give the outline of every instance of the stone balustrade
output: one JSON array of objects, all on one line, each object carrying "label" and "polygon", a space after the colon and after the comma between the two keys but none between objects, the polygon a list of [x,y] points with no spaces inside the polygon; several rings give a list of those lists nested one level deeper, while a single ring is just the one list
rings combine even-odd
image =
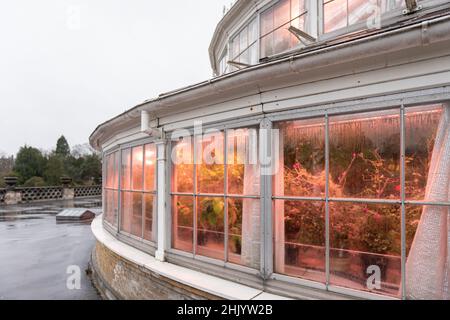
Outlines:
[{"label": "stone balustrade", "polygon": [[102,185],[86,186],[71,186],[66,177],[65,179],[61,179],[63,186],[39,187],[16,187],[14,183],[12,183],[12,179],[8,179],[8,187],[4,189],[0,189],[0,205],[12,205],[37,201],[54,200],[69,200],[77,198],[82,198],[93,197],[102,195]]},{"label": "stone balustrade", "polygon": [[5,189],[0,189],[0,205],[3,204],[4,204],[6,196],[6,194],[7,190]]}]

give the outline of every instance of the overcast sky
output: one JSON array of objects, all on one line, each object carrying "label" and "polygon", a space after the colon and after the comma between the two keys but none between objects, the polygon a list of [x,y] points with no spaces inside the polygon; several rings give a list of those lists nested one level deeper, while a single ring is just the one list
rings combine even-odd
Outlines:
[{"label": "overcast sky", "polygon": [[208,56],[208,48],[215,26],[222,16],[224,5],[230,6],[230,0],[14,0],[1,2],[0,17],[0,153],[14,154],[25,144],[48,150],[53,148],[59,135],[64,134],[71,145],[86,143],[90,134],[98,124],[149,98],[154,97],[161,93],[210,78],[212,74]]}]

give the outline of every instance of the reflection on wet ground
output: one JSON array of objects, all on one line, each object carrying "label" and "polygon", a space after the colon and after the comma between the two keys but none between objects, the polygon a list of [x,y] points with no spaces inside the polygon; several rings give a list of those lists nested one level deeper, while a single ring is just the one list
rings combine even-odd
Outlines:
[{"label": "reflection on wet ground", "polygon": [[[57,223],[55,215],[65,208],[85,208],[100,209],[101,205],[100,199],[95,198],[86,200],[58,201],[28,205],[12,206],[0,206],[0,299],[52,299],[75,300],[88,300],[99,299],[99,295],[93,287],[85,272],[87,268],[95,241],[90,228],[90,222]],[[68,290],[67,281],[72,274],[67,273],[69,266],[78,266],[81,271],[81,290]]]}]

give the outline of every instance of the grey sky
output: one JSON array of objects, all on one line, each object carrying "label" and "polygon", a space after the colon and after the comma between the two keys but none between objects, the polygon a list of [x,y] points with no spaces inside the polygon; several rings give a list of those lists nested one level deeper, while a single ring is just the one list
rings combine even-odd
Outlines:
[{"label": "grey sky", "polygon": [[0,16],[0,150],[9,154],[16,153],[20,146],[26,144],[45,149],[52,149],[59,135],[64,134],[72,145],[88,142],[88,136],[98,124],[139,103],[160,93],[210,78],[211,74],[208,55],[208,48],[215,26],[222,16],[223,5],[231,5],[229,0],[40,0],[2,1]]}]

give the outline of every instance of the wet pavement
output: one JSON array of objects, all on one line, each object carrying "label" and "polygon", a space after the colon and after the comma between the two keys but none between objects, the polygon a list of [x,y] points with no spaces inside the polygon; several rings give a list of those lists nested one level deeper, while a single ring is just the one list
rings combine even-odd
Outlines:
[{"label": "wet pavement", "polygon": [[[15,206],[0,206],[0,300],[6,299],[19,300],[17,299],[46,300],[60,299],[65,300],[96,300],[100,298],[85,272],[88,265],[95,240],[90,228],[90,222],[57,223],[55,215],[63,209],[76,207],[100,209],[101,204],[100,199],[84,199],[82,200],[53,202]],[[74,279],[72,266],[77,266],[81,272],[80,289],[69,290],[67,284],[69,278],[69,286],[70,287],[77,283],[70,280]]]}]

